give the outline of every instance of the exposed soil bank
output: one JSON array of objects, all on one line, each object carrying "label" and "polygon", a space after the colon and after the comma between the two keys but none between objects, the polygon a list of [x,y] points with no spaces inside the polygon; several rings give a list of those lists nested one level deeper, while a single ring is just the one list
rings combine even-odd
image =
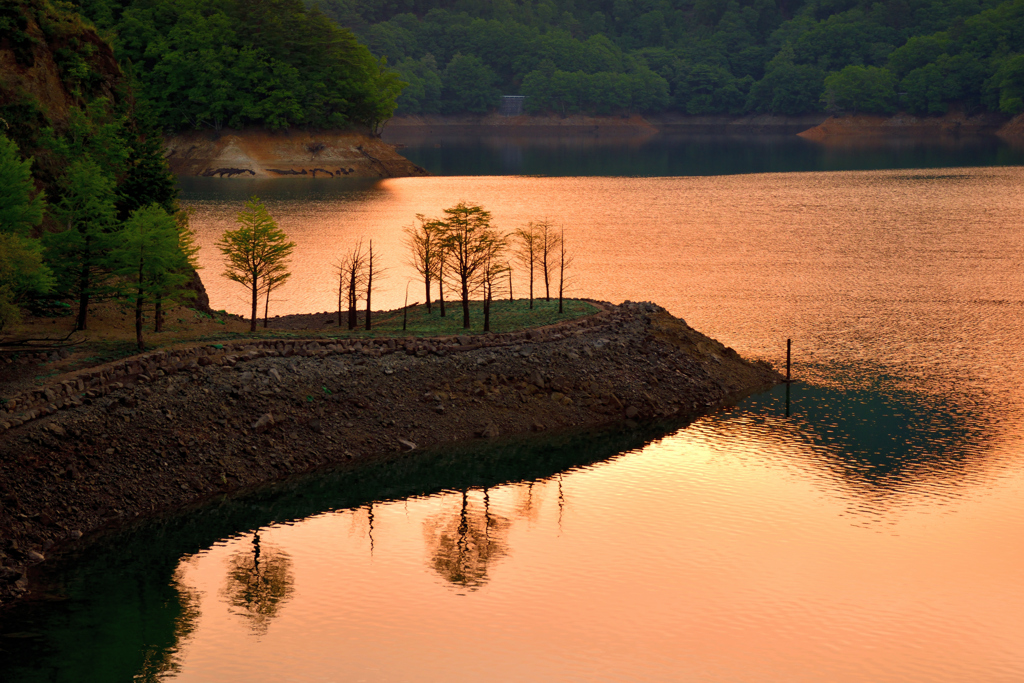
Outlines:
[{"label": "exposed soil bank", "polygon": [[[272,341],[237,352],[208,345],[168,354],[158,369],[141,367],[68,396],[71,406],[5,431],[0,442],[0,603],[7,603],[30,590],[27,568],[44,560],[45,554],[104,526],[187,506],[217,494],[235,491],[340,462],[368,461],[378,454],[501,435],[635,419],[695,414],[779,382],[781,377],[765,365],[751,363],[652,304],[625,304],[586,318],[531,332],[424,340]],[[131,359],[116,364],[131,369]]]},{"label": "exposed soil bank", "polygon": [[951,111],[942,116],[922,117],[901,113],[891,117],[857,114],[830,117],[819,125],[798,134],[810,140],[827,142],[831,139],[853,137],[947,137],[1003,134],[1004,129],[1009,130],[1006,117],[998,114],[986,113],[968,115],[960,111]]},{"label": "exposed soil bank", "polygon": [[221,131],[190,131],[169,138],[164,142],[171,171],[180,176],[259,177],[360,177],[364,178],[421,176],[430,174],[398,154],[392,146],[375,137],[353,131],[283,131],[249,130],[237,131],[225,129]]},{"label": "exposed soil bank", "polygon": [[539,115],[505,116],[495,113],[483,115],[450,115],[401,116],[391,119],[385,130],[385,138],[400,140],[405,137],[429,135],[432,131],[449,133],[454,132],[495,133],[538,136],[545,135],[648,136],[658,134],[729,134],[796,133],[819,124],[827,117],[823,114],[794,117],[767,115],[735,116],[690,116],[679,114],[666,114],[647,116],[633,115],[629,116]]}]

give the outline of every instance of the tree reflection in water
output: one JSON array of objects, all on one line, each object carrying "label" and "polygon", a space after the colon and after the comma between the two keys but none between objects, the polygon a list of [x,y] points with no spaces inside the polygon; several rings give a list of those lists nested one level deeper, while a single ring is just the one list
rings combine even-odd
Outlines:
[{"label": "tree reflection in water", "polygon": [[276,616],[280,608],[292,595],[294,590],[291,569],[291,560],[287,553],[271,546],[262,546],[258,530],[253,536],[251,551],[233,553],[229,559],[228,580],[223,592],[224,597],[236,613],[248,618],[254,635],[262,635],[267,632],[271,619]]},{"label": "tree reflection in water", "polygon": [[437,573],[454,586],[473,591],[484,585],[488,581],[487,571],[492,562],[508,554],[508,533],[512,521],[491,511],[488,489],[484,489],[481,504],[470,500],[468,489],[462,489],[461,504],[457,510],[447,511],[427,520],[424,525],[431,566]]}]

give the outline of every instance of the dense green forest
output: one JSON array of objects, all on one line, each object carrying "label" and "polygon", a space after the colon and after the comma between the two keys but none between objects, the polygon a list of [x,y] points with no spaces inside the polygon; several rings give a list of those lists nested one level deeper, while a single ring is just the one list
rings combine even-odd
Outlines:
[{"label": "dense green forest", "polygon": [[297,126],[338,128],[356,124],[377,128],[392,115],[401,84],[396,74],[373,56],[353,35],[318,11],[308,9],[301,0],[77,0],[78,7],[113,44],[122,66],[139,77],[144,95],[153,103],[158,121],[168,130],[257,126],[278,130]]},{"label": "dense green forest", "polygon": [[586,0],[307,0],[342,25],[350,27],[376,54],[384,56],[409,84],[399,99],[399,113],[482,112],[495,105],[499,94],[526,94],[529,111],[616,113],[674,111],[691,114],[804,113],[827,110],[890,113],[902,108],[916,114],[943,113],[955,102],[970,111],[987,110],[1015,114],[1024,109],[1024,0]]},{"label": "dense green forest", "polygon": [[162,124],[171,128],[260,125],[271,128],[339,126],[354,122],[377,126],[396,110],[400,113],[483,113],[496,107],[502,94],[522,94],[530,112],[738,114],[752,113],[797,114],[825,111],[944,113],[955,102],[969,112],[987,110],[1011,115],[1024,111],[1024,0],[548,0],[77,0],[83,13],[109,34],[121,59],[134,65]]},{"label": "dense green forest", "polygon": [[194,251],[186,218],[178,209],[176,183],[166,164],[156,115],[117,64],[111,49],[75,11],[49,0],[8,0],[0,6],[0,54],[4,68],[0,72],[0,333],[19,320],[23,307],[42,314],[69,310],[65,300],[77,299],[77,329],[86,329],[90,302],[111,297],[134,304],[140,313],[144,305],[160,310],[162,305],[188,295],[183,287],[192,274]]}]

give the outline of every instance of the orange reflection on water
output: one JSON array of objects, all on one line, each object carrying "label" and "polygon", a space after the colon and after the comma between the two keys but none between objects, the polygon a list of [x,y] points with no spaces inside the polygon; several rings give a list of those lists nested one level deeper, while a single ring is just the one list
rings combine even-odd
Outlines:
[{"label": "orange reflection on water", "polygon": [[[218,594],[232,555],[251,544],[251,535],[214,548],[182,568],[181,585],[204,595],[195,634],[184,650],[181,681],[224,675],[252,680],[322,679],[415,680],[562,680],[1010,681],[1024,671],[1022,552],[1004,539],[1022,537],[1021,471],[965,494],[949,507],[927,505],[927,494],[889,514],[857,510],[844,487],[833,487],[814,470],[815,453],[784,452],[759,429],[717,419],[704,421],[637,452],[528,487],[526,483],[374,505],[370,529],[367,509],[325,514],[291,525],[263,529],[260,536],[292,557],[294,595],[256,639]],[[498,536],[506,549],[487,562],[487,579],[471,590],[450,590],[452,576],[438,569],[437,526],[456,529],[468,513],[480,539],[488,514],[504,521]]]}]

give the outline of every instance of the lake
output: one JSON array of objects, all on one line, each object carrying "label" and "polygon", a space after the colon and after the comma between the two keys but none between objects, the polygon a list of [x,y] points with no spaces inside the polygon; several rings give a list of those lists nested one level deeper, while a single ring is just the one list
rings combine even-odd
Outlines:
[{"label": "lake", "polygon": [[[0,665],[4,680],[491,681],[1019,681],[1024,679],[1024,371],[1024,169],[1010,147],[925,150],[946,165],[892,163],[836,170],[739,164],[701,174],[583,173],[591,159],[604,157],[602,168],[673,167],[672,155],[656,150],[649,164],[623,159],[616,145],[580,145],[563,166],[576,174],[506,175],[499,156],[453,175],[373,182],[192,180],[181,183],[203,246],[204,277],[214,307],[245,311],[238,286],[220,280],[213,244],[249,195],[258,193],[297,244],[295,274],[270,313],[329,311],[334,303],[332,261],[356,239],[373,240],[390,272],[375,303],[400,306],[411,270],[404,263],[400,228],[461,200],[483,204],[505,230],[545,217],[561,225],[576,257],[571,294],[610,300],[652,300],[748,357],[780,363],[792,337],[797,382],[695,420],[523,438],[422,455],[422,459],[299,480],[110,537],[51,571],[62,600],[22,607],[0,621]],[[526,162],[551,144],[522,147],[521,174],[542,173]],[[423,164],[440,147],[407,148],[410,157]],[[693,158],[733,155],[730,147],[710,145]]]}]

